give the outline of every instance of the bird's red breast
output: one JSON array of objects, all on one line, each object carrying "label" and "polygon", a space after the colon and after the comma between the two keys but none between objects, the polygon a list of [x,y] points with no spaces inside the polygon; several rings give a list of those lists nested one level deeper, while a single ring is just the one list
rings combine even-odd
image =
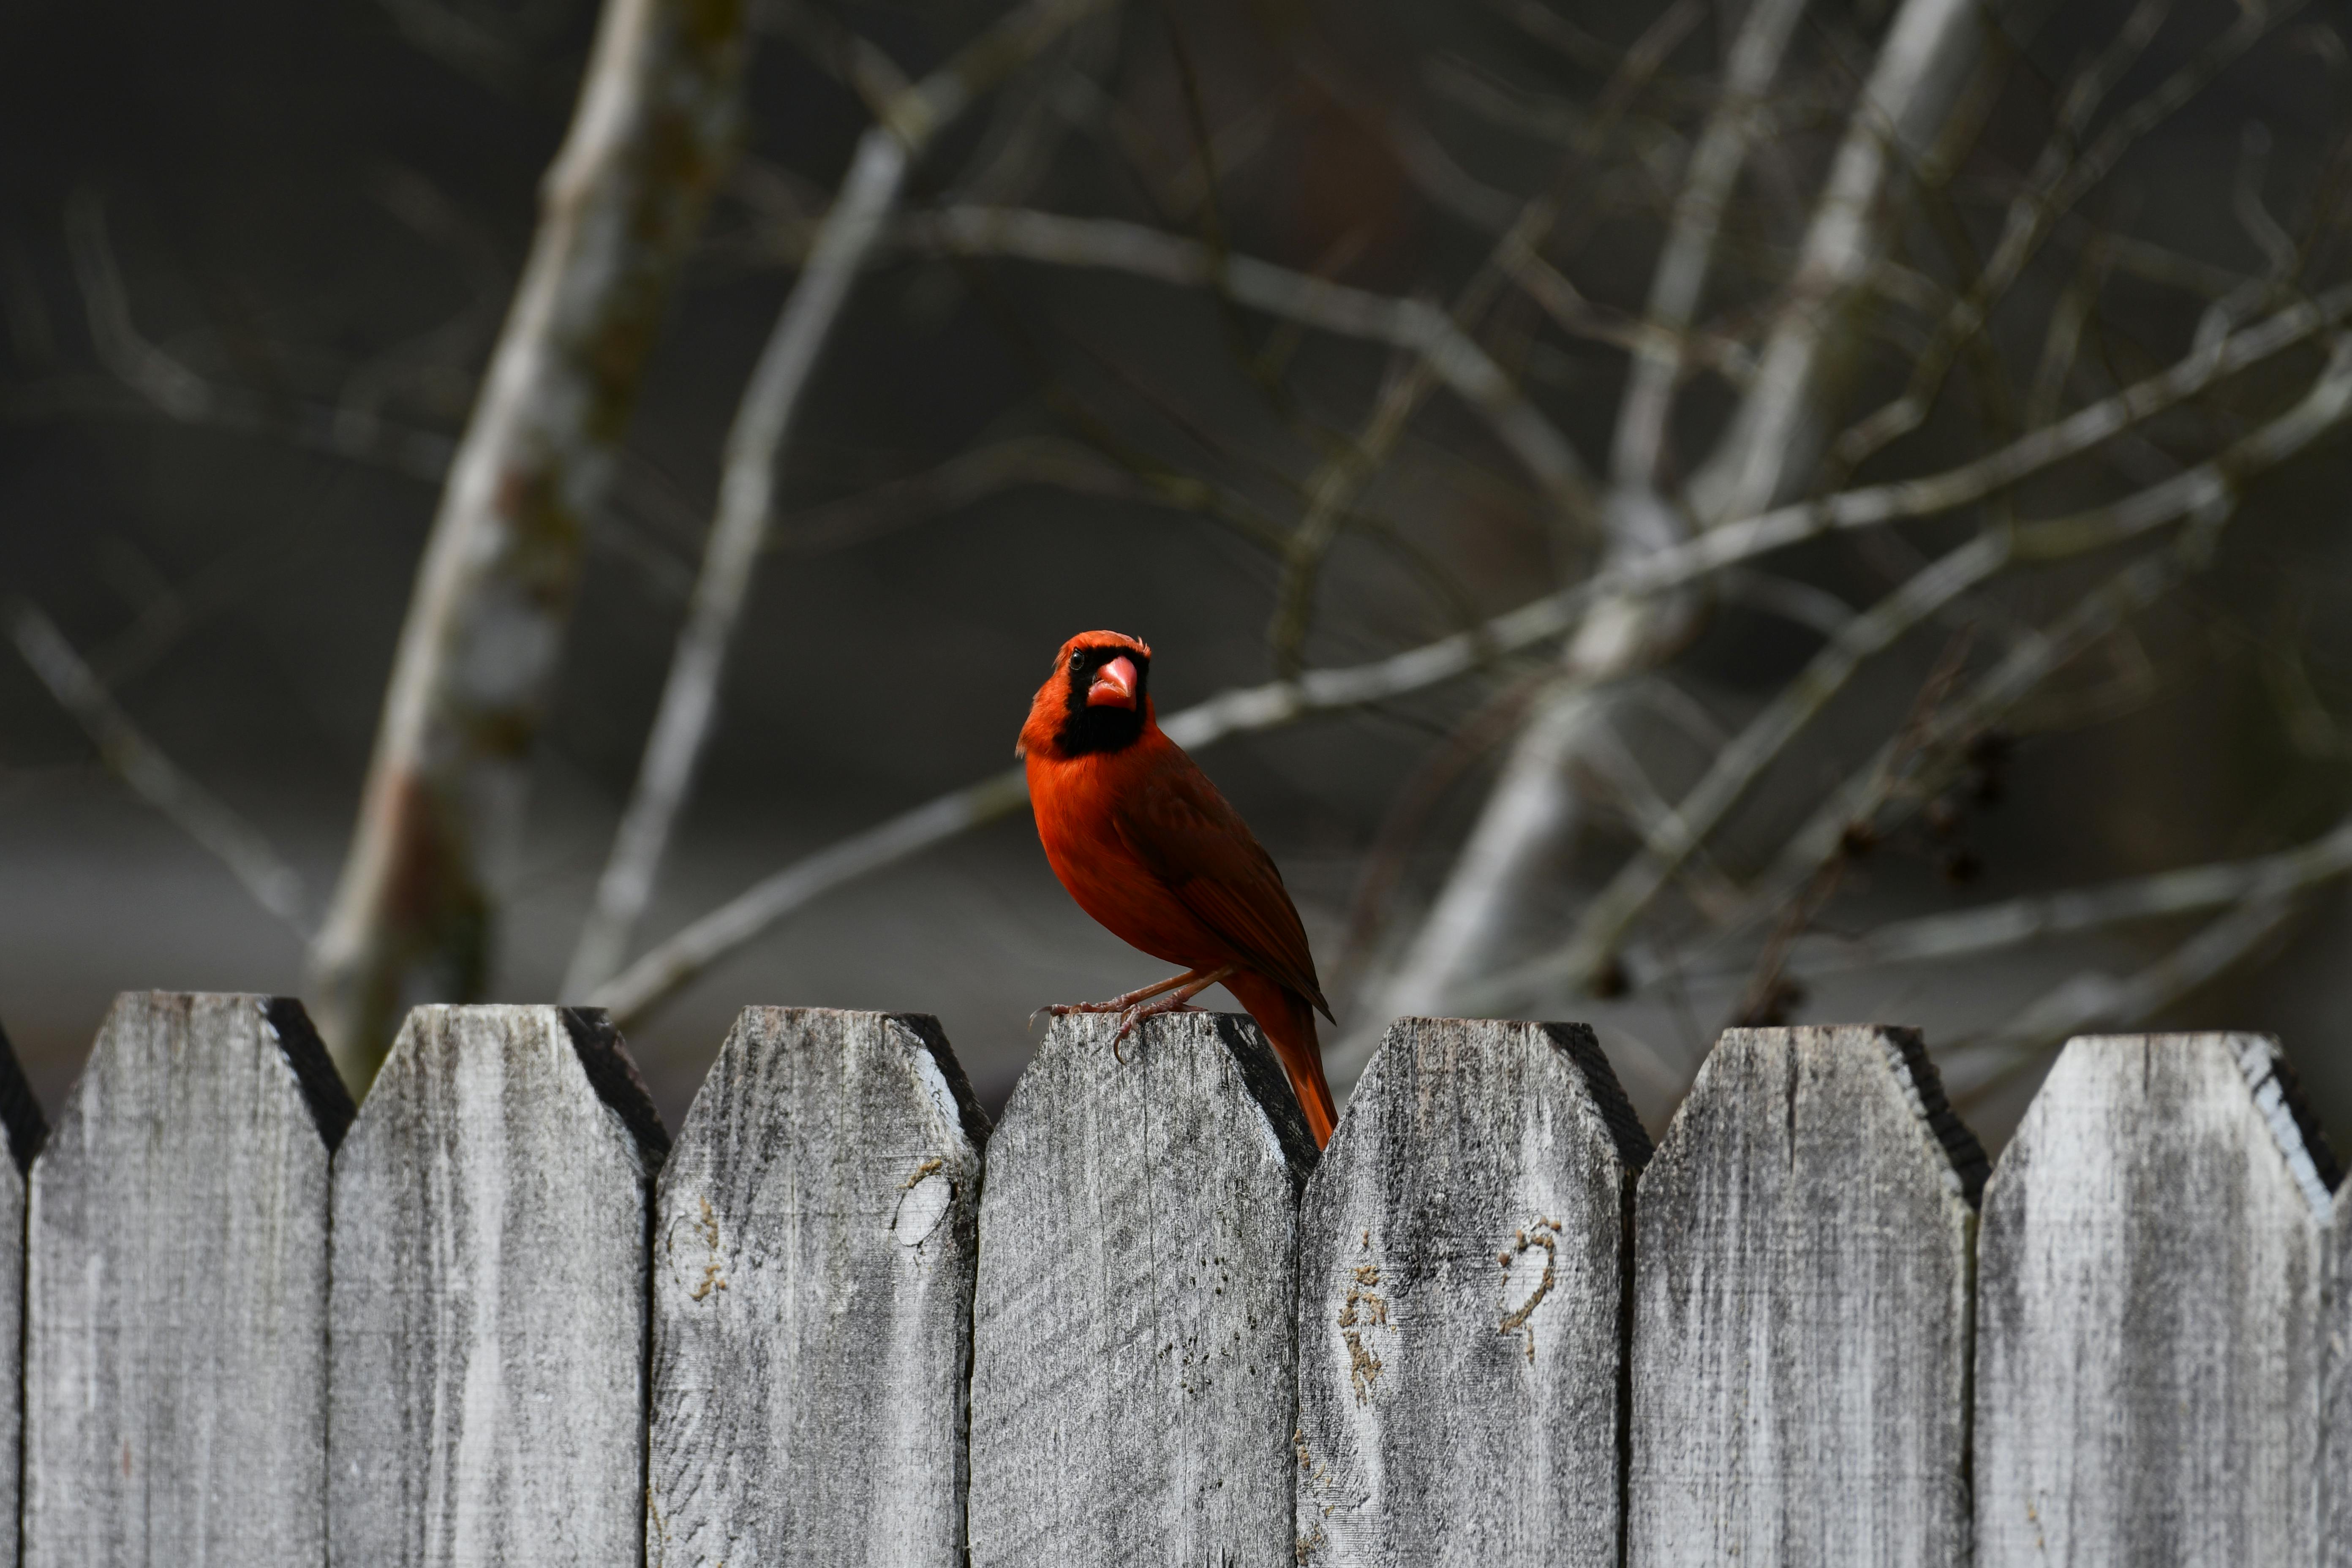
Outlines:
[{"label": "bird's red breast", "polygon": [[1159,729],[1148,687],[1151,650],[1138,639],[1104,630],[1070,638],[1035,697],[1020,738],[1033,807],[1048,863],[1081,908],[1113,933],[1148,953],[1188,969],[1240,968],[1226,987],[1248,1008],[1281,1058],[1319,1145],[1328,1139],[1334,1115],[1315,1034],[1314,1011],[1329,1017],[1301,921],[1270,856],[1192,759]]}]

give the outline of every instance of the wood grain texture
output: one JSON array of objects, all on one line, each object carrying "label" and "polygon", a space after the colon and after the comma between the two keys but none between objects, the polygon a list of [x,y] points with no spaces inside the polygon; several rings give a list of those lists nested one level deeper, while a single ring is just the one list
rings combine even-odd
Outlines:
[{"label": "wood grain texture", "polygon": [[2352,1568],[2352,1184],[2344,1184],[2333,1195],[2327,1241],[2330,1287],[2326,1297],[2322,1324],[2323,1353],[2322,1422],[2318,1494],[2321,1568]]},{"label": "wood grain texture", "polygon": [[970,1533],[973,1568],[1089,1568],[1107,1563],[1265,1568],[1291,1562],[1297,1195],[1316,1152],[1277,1062],[1248,1017],[1199,1013],[1150,1019],[1113,1055],[1111,1018],[1082,1015],[1057,1020],[1016,1088],[991,1142],[981,1214],[971,1403]]},{"label": "wood grain texture", "polygon": [[1649,1152],[1649,1142],[1589,1030],[1582,1026],[1410,1018],[1396,1022],[1357,1086],[1305,1194],[1301,1221],[1295,1561],[1312,1564],[1612,1565],[1619,1560],[1622,1360],[1634,1177]]},{"label": "wood grain texture", "polygon": [[323,1555],[330,1157],[352,1108],[298,1002],[257,996],[147,993],[119,997],[31,1174],[27,1242],[24,1561],[43,1568],[137,1564],[165,1568],[316,1563]]},{"label": "wood grain texture", "polygon": [[[22,1501],[23,1415],[23,1342],[29,1167],[47,1135],[45,1121],[4,1029],[0,1031],[0,1138],[5,1138],[5,1162],[0,1162],[0,1520],[19,1519]],[[22,1529],[0,1533],[0,1564],[14,1565],[21,1561]]]},{"label": "wood grain texture", "polygon": [[328,1562],[341,1568],[635,1568],[643,1553],[648,1249],[652,1180],[667,1143],[620,1040],[599,1012],[539,1006],[425,1006],[412,1013],[335,1163],[332,1289],[332,1377]]},{"label": "wood grain texture", "polygon": [[935,1020],[915,1016],[761,1006],[740,1015],[695,1101],[660,1179],[654,1247],[652,1413],[645,1543],[649,1568],[729,1564],[950,1567],[963,1563],[967,1374],[985,1121]]},{"label": "wood grain texture", "polygon": [[2007,1149],[1986,1192],[1980,1247],[1976,1404],[1976,1513],[1979,1562],[1987,1568],[2053,1563],[2292,1563],[2314,1561],[2324,1208],[2335,1169],[2273,1040],[2262,1037],[2212,1034],[2077,1038],[2067,1045]]},{"label": "wood grain texture", "polygon": [[1946,1106],[1938,1079],[1915,1031],[1870,1026],[1727,1030],[1707,1059],[1639,1184],[1633,1345],[1633,1445],[1628,1499],[1627,1563],[1938,1565],[1966,1563],[1969,1527],[1967,1400],[1973,1205],[1986,1175],[1982,1149]]}]

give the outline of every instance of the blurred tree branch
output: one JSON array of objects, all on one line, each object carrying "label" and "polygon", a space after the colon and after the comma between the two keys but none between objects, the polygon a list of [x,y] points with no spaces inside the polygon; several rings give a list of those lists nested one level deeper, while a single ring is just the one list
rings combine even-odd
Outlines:
[{"label": "blurred tree branch", "polygon": [[[1663,660],[1695,631],[1696,608],[1688,596],[1601,600],[1566,645],[1559,680],[1538,696],[1444,883],[1386,978],[1368,1017],[1444,1013],[1465,983],[1492,963],[1513,929],[1523,925],[1583,820],[1578,784],[1584,747],[1609,730],[1613,700],[1601,689]],[[1776,76],[1803,0],[1759,0],[1748,9],[1731,43],[1726,80],[1691,154],[1657,261],[1612,439],[1608,498],[1610,565],[1661,555],[1689,531],[1688,513],[1658,491],[1667,431],[1691,324],[1714,258],[1725,204],[1752,143],[1759,104]],[[1368,1025],[1355,1029],[1341,1047],[1340,1075],[1349,1077],[1349,1063],[1369,1058],[1375,1035]]]},{"label": "blurred tree branch", "polygon": [[[1368,767],[1327,788],[1317,743],[1267,749],[1318,806],[1317,852],[1297,867],[1310,930],[1331,905],[1350,820],[1375,820],[1337,972],[1339,1081],[1390,1011],[1541,1008],[1590,1016],[1660,1095],[1681,1087],[1718,1006],[1760,1022],[1980,968],[1954,1087],[1989,1095],[2068,1028],[2137,1024],[2260,953],[2352,863],[2341,824],[2352,689],[2326,578],[2274,561],[2334,560],[2317,463],[2266,479],[2352,423],[2352,285],[2343,282],[2352,166],[2343,39],[2298,0],[2107,0],[2084,15],[2038,0],[1903,0],[1851,13],[1788,0],[1407,7],[1383,39],[1349,14],[1143,16],[1099,0],[1021,0],[937,16],[828,0],[745,0],[758,14],[613,0],[563,167],[580,174],[603,80],[690,129],[663,168],[607,141],[602,195],[551,179],[538,245],[458,464],[448,438],[509,288],[507,260],[425,177],[392,168],[363,188],[440,262],[378,314],[299,279],[250,301],[190,253],[171,279],[113,243],[94,192],[68,204],[65,255],[91,344],[72,370],[41,299],[46,256],[0,249],[14,364],[0,418],[138,417],[258,437],[449,486],[404,639],[361,837],[338,900],[346,1016],[479,985],[493,909],[534,894],[499,868],[583,538],[688,612],[565,990],[638,1016],[812,901],[1023,805],[1018,773],[988,775],[783,865],[624,966],[732,681],[728,651],[782,555],[797,581],[981,544],[946,532],[823,569],[800,563],[935,517],[992,529],[1011,490],[1057,489],[1147,550],[1225,563],[1202,627],[1263,604],[1268,674],[1166,719],[1193,747],[1349,712]],[[719,236],[698,253],[693,342],[741,313],[746,272],[794,270],[729,428],[712,510],[614,438],[659,304],[719,151],[734,68],[672,38],[616,66],[615,33],[721,17],[790,42],[795,102],[727,186]],[[110,529],[91,563],[133,614],[85,659],[36,610],[0,618],[113,766],[269,898],[284,863],[131,728],[118,695],[252,589],[328,569],[322,531],[299,514],[226,550]],[[2235,805],[2191,822],[2137,782],[2088,829],[2048,774],[2172,744],[2190,711],[2233,727],[2196,757],[2195,785]],[[458,68],[543,94],[529,39],[548,1],[385,0]],[[2084,868],[2011,865],[1991,808],[2005,778]],[[1950,912],[1933,888],[1990,868],[2020,897]],[[2036,998],[2022,947],[2078,946]],[[948,63],[913,82],[863,29]],[[653,218],[635,251],[592,231],[616,212]],[[810,179],[794,163],[855,142],[845,174]],[[602,710],[539,756],[611,739]],[[984,361],[982,399],[940,379]],[[761,705],[807,696],[789,671]]]},{"label": "blurred tree branch", "polygon": [[1107,0],[1033,0],[1001,19],[942,67],[912,87],[869,46],[844,45],[862,89],[873,98],[877,122],[861,137],[847,174],[738,405],[723,457],[718,512],[632,792],[559,994],[586,995],[618,967],[647,900],[707,742],[730,642],[771,524],[782,463],[797,411],[848,295],[898,202],[908,169],[940,130],[1007,75],[1026,63]]},{"label": "blurred tree branch", "polygon": [[[1750,998],[1783,993],[1813,963],[1809,927],[1880,825],[1921,809],[1989,725],[2205,565],[2246,484],[2341,428],[2352,402],[2352,360],[2334,340],[2352,313],[2352,288],[2295,285],[2327,218],[2293,236],[2263,202],[2259,138],[2245,143],[2232,210],[2264,263],[2250,275],[2193,258],[2085,217],[2077,210],[2136,144],[2295,10],[2251,4],[2140,98],[2107,108],[2167,15],[2148,3],[2059,90],[2051,132],[2030,171],[1997,185],[1995,236],[1980,259],[1955,205],[1956,177],[2046,5],[2025,0],[1991,14],[1970,0],[1905,0],[1864,69],[1852,67],[1818,192],[1801,202],[1782,148],[1759,173],[1781,226],[1760,235],[1737,191],[1750,147],[1835,100],[1814,83],[1782,80],[1802,5],[1769,0],[1740,16],[1719,83],[1678,76],[1629,139],[1646,195],[1613,211],[1654,214],[1663,232],[1640,315],[1584,292],[1555,250],[1557,190],[1502,216],[1499,188],[1465,173],[1461,202],[1429,189],[1453,158],[1407,106],[1387,106],[1302,46],[1303,71],[1387,142],[1404,175],[1452,217],[1502,238],[1450,309],[1274,266],[1232,250],[1215,179],[1222,157],[1186,61],[1177,63],[1205,215],[1202,239],[1121,219],[955,200],[892,217],[863,255],[994,256],[1128,273],[1285,321],[1282,351],[1310,329],[1404,350],[1359,429],[1299,424],[1286,386],[1268,386],[1277,417],[1319,458],[1303,482],[1146,391],[1145,401],[1217,460],[1264,471],[1303,514],[1286,532],[1238,492],[1149,457],[1097,419],[1079,422],[1086,446],[1027,436],[980,445],[927,472],[803,511],[782,547],[822,549],[1026,483],[1201,510],[1275,548],[1282,566],[1271,638],[1278,678],[1170,716],[1169,732],[1190,746],[1423,691],[1556,639],[1561,658],[1456,725],[1375,847],[1349,951],[1359,952],[1435,798],[1505,740],[1511,754],[1419,934],[1361,1016],[1564,998],[1589,985],[1665,984],[1641,931],[1672,928],[1669,889],[1689,900],[1726,953],[1744,948]],[[1391,658],[1345,668],[1301,668],[1313,598],[1333,541],[1431,389],[1454,389],[1559,511],[1596,527],[1601,555],[1565,589]],[[636,1016],[823,893],[1021,807],[1018,774],[987,778],[795,862],[693,922],[590,994]],[[1879,663],[1932,626],[1995,626],[1981,676],[1956,658],[1927,707],[1837,788],[1745,883],[1724,847],[1736,805],[1800,755],[1798,742]],[[1646,674],[1671,660],[1718,598],[1794,618],[1825,638],[1807,666],[1671,786],[1621,724]],[[1507,279],[1572,340],[1626,356],[1608,488],[1595,487],[1517,373],[1530,349],[1493,288]],[[1838,475],[1925,423],[1950,368],[1965,364],[1979,418],[1960,462],[1873,485],[1826,484],[1804,500],[1849,398],[1889,343],[1906,360],[1895,399],[1855,423],[1831,460]],[[1609,79],[1552,128],[1575,170],[1621,120],[1701,11],[1669,6],[1631,50],[1563,32],[1501,0],[1503,11]],[[1596,787],[1624,806],[1635,842],[1581,914],[1527,959],[1478,934],[1528,931]],[[1859,613],[1802,574],[1759,580],[1747,563],[1837,533],[1884,542],[1869,559],[1893,584]],[[2187,291],[2198,329],[2168,362],[2116,337],[2101,296],[2114,276]],[[2080,254],[2045,304],[2015,388],[1990,325],[2049,241],[2062,235]],[[2021,614],[2012,580],[2061,561],[2111,550],[2126,556],[2053,617]],[[1735,394],[1696,468],[1675,461],[1684,384],[1703,367]],[[2256,372],[2318,341],[2332,351],[2284,413]],[[1975,530],[1924,556],[1891,525],[1972,511]],[[1688,142],[1673,117],[1696,106],[1706,119]],[[1678,189],[1657,173],[1689,149]],[[1709,317],[1711,295],[1756,296]],[[1906,255],[1915,227],[1940,250]],[[2179,995],[2152,980],[2133,996]]]},{"label": "blurred tree branch", "polygon": [[418,997],[475,998],[488,980],[497,882],[516,842],[528,765],[572,602],[583,521],[604,492],[672,282],[736,134],[747,31],[740,0],[607,0],[569,136],[544,182],[541,226],[468,429],[456,457],[402,634],[355,836],[313,963],[313,1013],[348,1077],[370,1079],[404,1006]]},{"label": "blurred tree branch", "polygon": [[[65,233],[94,347],[114,384],[68,374],[0,389],[0,416],[21,418],[64,416],[157,416],[182,424],[272,440],[436,485],[446,480],[459,443],[440,432],[391,419],[379,407],[384,386],[404,374],[440,361],[475,330],[473,305],[421,340],[360,365],[345,378],[343,397],[337,404],[268,396],[205,376],[146,337],[138,328],[109,234],[103,200],[94,190],[82,189],[68,203]],[[623,455],[624,468],[613,491],[594,499],[583,520],[589,541],[632,564],[655,591],[683,600],[692,575],[677,555],[632,519],[623,499],[634,500],[637,512],[660,517],[676,504]]]},{"label": "blurred tree branch", "polygon": [[313,917],[299,873],[279,856],[263,833],[186,773],[141,730],[47,615],[20,598],[6,607],[10,634],[19,652],[56,700],[85,731],[109,768],[142,799],[221,861],[260,905],[308,944],[314,934]]},{"label": "blurred tree branch", "polygon": [[[2352,311],[2352,287],[2291,309],[2063,422],[2063,437],[2037,431],[1958,470],[1780,509],[1596,574],[1465,632],[1379,661],[1230,691],[1167,718],[1162,728],[1188,749],[1429,689],[1582,626],[1596,606],[1664,594],[1828,531],[1866,528],[1962,506],[2127,429],[2119,410],[2158,408],[2221,375],[2305,341],[2336,312]],[[2244,479],[2292,458],[2352,417],[2352,345],[2339,348],[2301,401],[2221,456],[2108,506],[2035,524],[1964,548],[1940,574],[1914,584],[1841,633],[1812,679],[1843,681],[1861,658],[1883,649],[1918,616],[2013,559],[2044,561],[2124,542],[2186,517],[2201,527],[2172,549],[2132,563],[2051,626],[2023,640],[1965,700],[1936,716],[1914,748],[1939,746],[1984,725],[2205,557]],[[626,1022],[821,894],[1021,808],[1027,795],[1016,769],[939,798],[774,874],[664,942],[586,997]],[[1836,856],[1852,823],[1868,819],[1887,799],[1893,779],[1882,752],[1797,832],[1775,871],[1751,890],[1743,925],[1786,906],[1794,889]],[[1671,819],[1650,853],[1672,859],[1675,845],[1702,836],[1688,818],[1716,819],[1744,787],[1751,758],[1759,766],[1817,707],[1804,679],[1735,744],[1717,781]],[[1486,984],[1478,996],[1497,1002],[1561,980],[1560,965],[1550,961]]]},{"label": "blurred tree branch", "polygon": [[2248,900],[2269,903],[2293,894],[2305,893],[2352,874],[2352,818],[2297,847],[2264,856],[2175,869],[2094,887],[2029,895],[2003,902],[1889,922],[1859,938],[1813,937],[1792,956],[1792,965],[1807,974],[1825,974],[1849,969],[1969,957],[2126,923],[2220,910]]}]

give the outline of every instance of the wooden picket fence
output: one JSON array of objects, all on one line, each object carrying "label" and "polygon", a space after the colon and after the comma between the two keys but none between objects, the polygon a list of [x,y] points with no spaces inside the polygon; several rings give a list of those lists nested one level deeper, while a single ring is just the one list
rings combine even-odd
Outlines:
[{"label": "wooden picket fence", "polygon": [[356,1112],[294,1001],[148,993],[121,998],[47,1139],[12,1058],[0,1066],[0,1241],[1,1351],[23,1562],[37,1568],[871,1564],[2352,1564],[2352,1209],[2274,1041],[2239,1035],[2088,1037],[2069,1044],[1996,1171],[1949,1109],[1916,1034],[1878,1026],[1731,1031],[1654,1152],[1588,1031],[1577,1026],[1412,1019],[1395,1025],[1319,1162],[1271,1057],[1247,1019],[1201,1014],[1152,1021],[1117,1055],[1101,1017],[1057,1023],[992,1132],[936,1024],[917,1016],[756,1007],[743,1013],[672,1146],[617,1037],[598,1014],[537,1006],[422,1007]]}]

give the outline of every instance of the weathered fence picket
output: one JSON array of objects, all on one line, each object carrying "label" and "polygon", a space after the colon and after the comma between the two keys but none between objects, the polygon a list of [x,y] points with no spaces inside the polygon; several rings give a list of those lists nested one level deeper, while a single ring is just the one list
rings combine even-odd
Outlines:
[{"label": "weathered fence picket", "polygon": [[2320,1457],[2317,1479],[2321,1568],[2352,1568],[2352,1183],[2344,1183],[2333,1196],[2326,1241],[2327,1284],[2321,1332],[2323,1368]]},{"label": "weathered fence picket", "polygon": [[27,1242],[24,1557],[37,1568],[197,1568],[319,1561],[324,1549],[330,1153],[352,1119],[352,1105],[299,1003],[278,997],[149,994],[118,999],[31,1174]]},{"label": "weathered fence picket", "polygon": [[0,1564],[13,1566],[20,1562],[21,1531],[6,1531],[4,1521],[20,1518],[23,1445],[25,1246],[30,1165],[47,1136],[44,1119],[5,1031],[0,1029],[0,1138],[5,1138],[5,1161],[0,1163]]},{"label": "weathered fence picket", "polygon": [[1121,1563],[1268,1568],[1293,1561],[1294,1312],[1299,1190],[1316,1151],[1271,1050],[1244,1016],[1189,1013],[1152,1019],[1115,1048],[1112,1018],[1081,1015],[1056,1020],[1019,1083],[992,1139],[981,1210],[971,1397],[970,1531],[973,1568],[1037,1568]]},{"label": "weathered fence picket", "polygon": [[2352,1565],[2352,1199],[2273,1040],[2242,1034],[2077,1038],[2066,1047],[1990,1179],[1913,1032],[1875,1026],[1727,1032],[1654,1152],[1582,1026],[1407,1018],[1391,1028],[1319,1163],[1275,1058],[1247,1018],[1195,1013],[1152,1019],[1121,1045],[1101,1015],[1056,1021],[992,1134],[935,1022],[919,1016],[759,1007],[739,1017],[672,1152],[617,1035],[597,1012],[523,1006],[418,1008],[357,1119],[298,1002],[251,995],[128,994],[112,1009],[51,1135],[0,1036],[0,1460],[1,1568],[321,1563],[342,1568],[695,1568],[759,1563],[1059,1568],[1082,1564],[1879,1564],[2011,1568],[2051,1562]]},{"label": "weathered fence picket", "polygon": [[690,1564],[954,1565],[963,1562],[966,1384],[984,1119],[935,1020],[916,1016],[759,1007],[740,1015],[690,1110],[660,1178],[653,1255],[653,1360],[646,1549],[647,1568]]},{"label": "weathered fence picket", "polygon": [[1296,1561],[1314,1564],[1612,1565],[1618,1561],[1621,1373],[1633,1184],[1650,1144],[1592,1037],[1582,1026],[1409,1018],[1395,1024],[1354,1090],[1339,1130],[1307,1184],[1301,1217]]},{"label": "weathered fence picket", "polygon": [[2082,1037],[2068,1044],[2004,1153],[1986,1192],[1980,1247],[1975,1411],[1977,1548],[1982,1568],[2054,1562],[2285,1564],[2315,1561],[2324,1222],[2335,1170],[2273,1040],[2252,1035]]},{"label": "weathered fence picket", "polygon": [[329,1562],[338,1568],[636,1568],[644,1551],[648,1241],[652,1181],[667,1142],[618,1037],[599,1012],[538,1006],[426,1007],[413,1012],[335,1160]]},{"label": "weathered fence picket", "polygon": [[1627,1561],[1634,1568],[1706,1562],[1936,1568],[1967,1562],[1967,1406],[1973,1205],[1986,1176],[1983,1151],[1950,1110],[1916,1032],[1861,1026],[1728,1030],[1707,1059],[1639,1184]]}]

